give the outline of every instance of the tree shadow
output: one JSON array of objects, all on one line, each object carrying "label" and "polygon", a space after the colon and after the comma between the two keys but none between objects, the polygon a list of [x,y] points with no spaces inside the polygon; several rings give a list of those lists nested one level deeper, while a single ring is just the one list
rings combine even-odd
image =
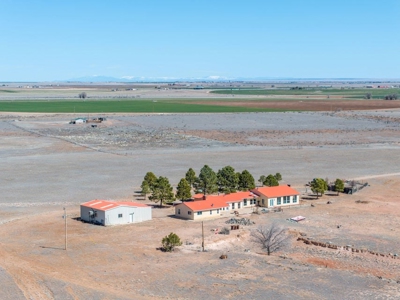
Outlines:
[{"label": "tree shadow", "polygon": [[315,200],[320,199],[315,195],[311,195],[309,196],[305,196],[307,197],[302,196],[301,199],[304,200]]},{"label": "tree shadow", "polygon": [[54,247],[42,246],[38,246],[41,248],[46,249],[61,250],[65,250],[65,248],[63,247]]},{"label": "tree shadow", "polygon": [[146,204],[151,207],[153,208],[151,209],[167,209],[171,207],[171,205],[163,204],[163,205],[161,208],[159,204]]},{"label": "tree shadow", "polygon": [[186,219],[182,217],[177,216],[174,214],[169,214],[171,215],[167,215],[167,217],[176,219],[181,220],[189,220],[191,219]]}]

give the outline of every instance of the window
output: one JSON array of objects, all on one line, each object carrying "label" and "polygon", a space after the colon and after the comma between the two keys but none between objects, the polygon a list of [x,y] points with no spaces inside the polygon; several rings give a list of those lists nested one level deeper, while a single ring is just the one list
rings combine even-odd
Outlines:
[{"label": "window", "polygon": [[178,209],[178,214],[180,214],[180,209]]},{"label": "window", "polygon": [[281,197],[278,197],[277,200],[277,205],[281,205]]},{"label": "window", "polygon": [[293,203],[297,203],[297,195],[296,195],[294,196],[293,197]]},{"label": "window", "polygon": [[210,215],[212,215],[212,210],[210,210]]},{"label": "window", "polygon": [[232,209],[235,209],[235,203],[232,203]]},{"label": "window", "polygon": [[197,211],[197,215],[202,215],[202,212],[200,210],[198,213]]},{"label": "window", "polygon": [[284,196],[283,199],[283,204],[289,204],[290,202],[290,196]]},{"label": "window", "polygon": [[238,209],[242,208],[241,207],[241,203],[239,201],[238,205]]},{"label": "window", "polygon": [[262,203],[264,206],[265,203],[264,199],[262,199]]},{"label": "window", "polygon": [[118,214],[118,218],[122,218],[123,216],[123,214]]},{"label": "window", "polygon": [[217,214],[219,214],[219,209],[217,209]]},{"label": "window", "polygon": [[243,204],[243,206],[247,206],[247,199],[244,199]]},{"label": "window", "polygon": [[190,211],[188,211],[188,215],[191,215],[193,213]]}]

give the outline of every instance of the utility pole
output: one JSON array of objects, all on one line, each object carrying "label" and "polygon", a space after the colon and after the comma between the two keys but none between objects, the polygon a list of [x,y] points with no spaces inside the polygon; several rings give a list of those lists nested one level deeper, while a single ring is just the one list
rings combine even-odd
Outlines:
[{"label": "utility pole", "polygon": [[203,220],[202,223],[202,250],[204,253],[204,231]]},{"label": "utility pole", "polygon": [[63,250],[67,250],[67,212],[65,207],[62,209],[64,209],[64,213],[65,225],[65,249]]}]

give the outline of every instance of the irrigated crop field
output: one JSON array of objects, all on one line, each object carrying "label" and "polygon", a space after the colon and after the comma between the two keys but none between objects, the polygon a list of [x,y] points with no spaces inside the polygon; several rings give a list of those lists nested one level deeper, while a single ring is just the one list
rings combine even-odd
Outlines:
[{"label": "irrigated crop field", "polygon": [[[393,88],[365,88],[359,85],[346,85],[342,83],[336,83],[326,87],[319,87],[318,83],[311,86],[304,84],[295,85],[286,83],[277,85],[235,83],[237,84],[209,84],[199,89],[196,84],[106,84],[102,85],[88,84],[74,85],[70,84],[60,85],[6,85],[0,89],[0,111],[24,112],[67,113],[162,113],[219,113],[228,112],[311,111],[329,111],[400,108],[400,100],[384,100],[385,96],[400,95],[400,90],[396,84],[390,83]],[[79,93],[85,93],[88,97],[84,99],[78,98]],[[365,99],[368,94],[370,99]],[[390,87],[388,82],[385,86]]]}]

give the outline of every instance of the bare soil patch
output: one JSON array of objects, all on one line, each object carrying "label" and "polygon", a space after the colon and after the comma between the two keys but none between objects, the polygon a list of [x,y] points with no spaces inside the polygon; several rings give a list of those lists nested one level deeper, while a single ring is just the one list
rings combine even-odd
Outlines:
[{"label": "bare soil patch", "polygon": [[[228,100],[220,101],[207,101],[206,105],[230,106],[235,107],[239,106],[243,107],[264,108],[276,109],[293,110],[316,111],[335,111],[342,110],[346,111],[351,110],[366,110],[383,109],[400,108],[400,100],[394,100],[390,101],[382,100],[328,100],[301,100],[297,101],[293,100],[282,100],[276,101],[272,100],[262,101],[226,101]],[[191,102],[189,103],[206,104],[203,102]]]}]

